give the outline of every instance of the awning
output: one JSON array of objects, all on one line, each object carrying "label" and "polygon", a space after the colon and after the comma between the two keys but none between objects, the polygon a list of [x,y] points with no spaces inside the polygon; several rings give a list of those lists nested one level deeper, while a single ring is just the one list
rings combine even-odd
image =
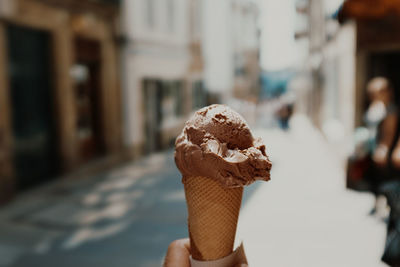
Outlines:
[{"label": "awning", "polygon": [[343,4],[339,12],[338,17],[339,21],[343,21],[349,18],[352,18],[360,20],[367,19],[379,19],[390,16],[400,16],[400,0],[346,0]]}]

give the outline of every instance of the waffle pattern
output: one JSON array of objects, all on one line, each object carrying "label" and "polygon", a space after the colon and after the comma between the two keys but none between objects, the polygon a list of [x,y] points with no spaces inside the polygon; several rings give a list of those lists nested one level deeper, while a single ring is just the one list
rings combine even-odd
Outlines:
[{"label": "waffle pattern", "polygon": [[203,177],[187,177],[184,184],[189,216],[188,221],[189,233],[191,245],[191,252],[193,259],[205,261],[218,259],[226,256],[232,253],[233,249],[239,212],[242,198],[243,188],[224,188],[217,182],[209,178]]}]

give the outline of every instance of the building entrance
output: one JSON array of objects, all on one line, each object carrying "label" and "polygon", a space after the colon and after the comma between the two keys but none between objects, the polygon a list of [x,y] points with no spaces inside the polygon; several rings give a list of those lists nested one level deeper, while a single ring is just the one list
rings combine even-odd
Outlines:
[{"label": "building entrance", "polygon": [[13,147],[12,151],[14,170],[17,181],[17,189],[24,189],[43,182],[50,179],[57,174],[59,161],[56,146],[56,137],[54,124],[53,89],[51,78],[50,38],[47,32],[18,26],[10,25],[7,28],[8,68],[12,122]]}]

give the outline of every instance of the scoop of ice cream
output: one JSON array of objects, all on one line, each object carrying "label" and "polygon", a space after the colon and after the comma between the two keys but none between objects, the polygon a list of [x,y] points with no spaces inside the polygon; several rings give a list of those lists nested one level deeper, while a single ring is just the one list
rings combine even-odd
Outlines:
[{"label": "scoop of ice cream", "polygon": [[183,182],[185,182],[185,177],[196,176],[208,177],[219,181],[223,186],[230,187],[244,186],[250,184],[256,180],[270,180],[270,174],[271,164],[265,152],[265,146],[260,139],[254,139],[248,126],[243,117],[225,105],[212,105],[203,108],[198,111],[187,121],[183,130],[176,140],[175,160],[176,164],[183,176]]}]

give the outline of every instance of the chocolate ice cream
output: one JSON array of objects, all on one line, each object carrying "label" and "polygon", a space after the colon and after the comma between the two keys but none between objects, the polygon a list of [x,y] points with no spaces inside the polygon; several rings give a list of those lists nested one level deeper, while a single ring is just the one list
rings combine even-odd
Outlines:
[{"label": "chocolate ice cream", "polygon": [[260,139],[254,139],[248,126],[243,117],[225,105],[213,105],[203,108],[196,112],[191,119],[187,121],[183,130],[176,140],[175,162],[183,176],[183,183],[187,177],[206,177],[217,180],[222,186],[230,188],[235,187],[240,187],[251,184],[256,180],[270,180],[270,174],[271,164],[265,151],[265,146]]}]

